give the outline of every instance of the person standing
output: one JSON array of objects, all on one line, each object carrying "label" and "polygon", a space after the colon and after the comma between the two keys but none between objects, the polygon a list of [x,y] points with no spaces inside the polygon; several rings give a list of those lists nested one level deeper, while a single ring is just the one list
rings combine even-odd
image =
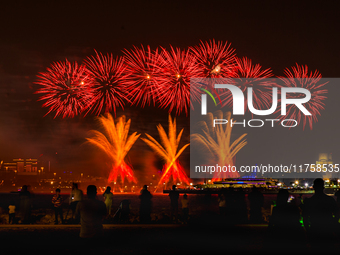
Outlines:
[{"label": "person standing", "polygon": [[30,224],[31,208],[31,194],[28,190],[28,189],[27,185],[23,185],[23,186],[19,194],[20,200],[21,221],[21,223],[26,224]]},{"label": "person standing", "polygon": [[86,252],[90,251],[86,249],[98,249],[102,242],[103,231],[103,227],[102,223],[103,219],[106,215],[106,206],[104,202],[96,199],[97,189],[95,185],[89,185],[87,188],[87,200],[78,201],[75,214],[77,218],[80,218],[81,228],[80,232],[81,248],[84,248]]},{"label": "person standing", "polygon": [[111,210],[113,201],[113,193],[111,192],[111,188],[112,187],[108,186],[105,191],[103,195],[104,199],[104,203],[105,203],[107,209],[107,213],[110,217],[111,214]]},{"label": "person standing", "polygon": [[8,208],[9,208],[9,224],[13,224],[15,219],[15,211],[16,207],[14,202],[12,200],[11,202]]},{"label": "person standing", "polygon": [[219,211],[221,216],[224,217],[226,216],[226,201],[225,196],[222,192],[221,195],[220,193],[218,199],[219,207]]},{"label": "person standing", "polygon": [[337,204],[339,210],[340,208],[340,189],[336,191],[334,195],[336,198],[336,200]]},{"label": "person standing", "polygon": [[315,193],[313,196],[305,200],[304,206],[303,217],[303,222],[313,248],[322,250],[325,243],[331,244],[333,241],[335,244],[334,236],[337,230],[339,217],[339,211],[336,202],[333,198],[329,196],[324,193],[324,182],[322,178],[318,178],[314,180],[313,186]]},{"label": "person standing", "polygon": [[55,215],[55,224],[58,224],[58,216],[60,216],[63,225],[64,223],[64,221],[62,207],[63,199],[61,195],[60,194],[60,190],[58,187],[56,190],[56,194],[54,195],[52,199],[52,203],[54,207]]},{"label": "person standing", "polygon": [[78,185],[77,183],[73,183],[72,186],[72,191],[71,191],[69,203],[70,203],[70,207],[72,211],[72,220],[75,220],[75,212],[78,202],[82,201],[83,197],[83,191],[79,189],[78,190]]},{"label": "person standing", "polygon": [[147,185],[144,185],[140,195],[139,198],[141,202],[140,205],[140,222],[143,223],[149,223],[151,220],[151,218],[150,213],[151,215],[152,200],[151,202],[152,197],[151,193],[147,190]]},{"label": "person standing", "polygon": [[268,230],[264,243],[263,247],[265,247],[270,251],[277,249],[279,246],[280,252],[289,254],[293,251],[297,253],[302,253],[306,252],[307,247],[306,243],[305,232],[300,222],[301,218],[300,211],[298,207],[295,203],[295,199],[289,201],[290,194],[287,189],[280,189],[277,195],[276,205],[273,208],[272,213],[269,219]]},{"label": "person standing", "polygon": [[182,208],[183,218],[183,222],[186,223],[188,222],[189,212],[188,201],[188,197],[186,193],[182,196],[184,197],[181,199]]},{"label": "person standing", "polygon": [[173,184],[172,189],[169,193],[169,195],[171,202],[171,222],[173,219],[173,217],[175,217],[175,221],[177,224],[178,218],[178,208],[179,192],[178,193],[177,188],[175,184],[174,186]]},{"label": "person standing", "polygon": [[249,193],[248,198],[248,199],[250,203],[250,222],[253,223],[261,223],[263,222],[262,213],[262,209],[264,202],[264,197],[262,193],[260,192],[256,186],[254,186],[251,193]]}]

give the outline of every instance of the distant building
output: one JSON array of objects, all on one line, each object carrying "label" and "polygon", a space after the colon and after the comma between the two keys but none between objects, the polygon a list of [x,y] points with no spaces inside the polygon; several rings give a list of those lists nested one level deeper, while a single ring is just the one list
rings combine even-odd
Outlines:
[{"label": "distant building", "polygon": [[1,171],[9,172],[13,171],[19,175],[37,175],[40,170],[40,169],[44,169],[40,166],[40,162],[36,159],[30,158],[23,159],[25,158],[15,158],[10,162],[2,162],[1,167]]},{"label": "distant building", "polygon": [[[334,172],[328,171],[328,169],[333,168],[334,170],[335,165],[333,164],[332,155],[331,153],[321,153],[319,154],[319,158],[316,162],[315,168],[316,172],[319,172],[318,169],[321,169],[321,173],[323,174],[323,178],[332,178],[332,176]],[[324,170],[324,165],[327,168],[325,169]]]}]

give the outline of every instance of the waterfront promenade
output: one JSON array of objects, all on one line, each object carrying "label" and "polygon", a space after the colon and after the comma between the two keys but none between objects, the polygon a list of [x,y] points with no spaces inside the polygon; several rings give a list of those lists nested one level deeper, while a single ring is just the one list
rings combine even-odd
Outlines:
[{"label": "waterfront promenade", "polygon": [[[235,251],[259,251],[263,250],[263,236],[266,234],[267,224],[251,225],[240,225],[227,228],[224,226],[198,226],[194,226],[175,224],[114,224],[112,225],[104,224],[104,236],[98,250],[103,254],[203,254],[216,254],[220,252]],[[36,254],[78,254],[79,250],[78,242],[79,238],[80,225],[0,225],[0,230],[1,250],[6,254],[10,253],[15,254],[25,253]],[[16,245],[9,245],[14,242]]]}]

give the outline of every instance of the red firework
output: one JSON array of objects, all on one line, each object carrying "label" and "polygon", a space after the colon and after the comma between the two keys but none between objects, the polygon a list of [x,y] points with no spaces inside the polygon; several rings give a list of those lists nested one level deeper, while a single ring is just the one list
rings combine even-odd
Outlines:
[{"label": "red firework", "polygon": [[79,65],[75,62],[71,63],[67,60],[64,62],[56,62],[51,65],[51,68],[47,68],[47,71],[40,73],[37,77],[40,79],[35,83],[42,87],[35,92],[38,94],[43,94],[39,100],[46,100],[42,107],[49,107],[49,111],[46,115],[53,111],[55,112],[54,118],[60,115],[64,118],[67,117],[73,117],[81,113],[85,108],[89,101],[91,94],[89,89],[91,82],[85,71],[85,67],[83,65]]},{"label": "red firework", "polygon": [[115,165],[113,165],[108,178],[108,183],[115,182],[117,182],[117,179],[119,175],[121,178],[121,183],[125,183],[124,182],[125,177],[129,182],[132,182],[137,183],[137,181],[133,174],[133,170],[132,169],[129,165],[124,162],[122,164],[117,166]]},{"label": "red firework", "polygon": [[[232,79],[228,79],[228,83],[235,85],[240,88],[245,95],[248,96],[246,91],[248,87],[252,88],[253,105],[255,109],[271,108],[272,102],[272,87],[277,85],[272,81],[268,79],[273,76],[272,70],[270,68],[263,70],[260,64],[253,65],[251,60],[245,57],[241,58],[235,58],[236,66],[234,76]],[[223,106],[232,104],[232,96],[229,90],[228,91],[224,91],[220,93],[222,98]],[[245,101],[245,109],[247,109],[247,105]]]},{"label": "red firework", "polygon": [[176,180],[177,181],[181,183],[186,183],[184,184],[188,185],[190,184],[190,180],[187,176],[184,169],[180,164],[179,161],[175,161],[169,168],[169,164],[165,164],[162,171],[163,173],[160,179],[158,187],[159,186],[160,186],[164,183],[168,183],[171,179],[172,177],[172,181],[175,185]]},{"label": "red firework", "polygon": [[219,40],[216,44],[214,40],[207,42],[203,42],[198,46],[192,47],[190,48],[193,52],[196,58],[197,69],[196,73],[198,78],[215,78],[234,77],[235,63],[234,55],[235,50],[229,46],[232,46],[226,42],[224,43]]},{"label": "red firework", "polygon": [[116,108],[120,107],[124,108],[125,100],[128,101],[126,87],[124,84],[125,75],[124,74],[125,67],[123,62],[123,58],[114,58],[112,54],[103,55],[102,53],[97,53],[97,51],[95,56],[88,57],[85,61],[86,69],[87,74],[92,81],[91,87],[92,97],[87,112],[91,111],[98,115],[102,113],[102,112],[107,113],[113,110],[116,114]]},{"label": "red firework", "polygon": [[143,108],[146,104],[150,105],[152,102],[154,106],[158,94],[159,86],[159,66],[160,56],[157,49],[153,53],[148,45],[146,51],[142,45],[141,48],[134,47],[134,49],[129,51],[123,51],[125,55],[126,71],[126,75],[125,84],[127,85],[127,89],[129,93],[129,97],[132,104],[137,104],[141,103]]},{"label": "red firework", "polygon": [[[160,82],[158,102],[159,102],[160,106],[164,108],[169,107],[169,112],[176,108],[176,114],[180,114],[183,110],[187,115],[189,107],[193,105],[190,100],[190,78],[194,77],[198,77],[195,61],[195,57],[191,54],[189,50],[182,50],[178,48],[175,49],[170,45],[170,51],[163,49],[161,56],[160,69]],[[198,100],[200,93],[199,88],[195,86],[191,88],[192,101]]]},{"label": "red firework", "polygon": [[[311,99],[307,102],[302,105],[313,115],[305,116],[296,106],[291,104],[286,106],[286,116],[280,116],[280,120],[289,119],[295,119],[299,124],[302,119],[303,123],[303,129],[304,129],[307,121],[311,130],[313,122],[317,122],[317,115],[321,115],[319,110],[323,110],[325,105],[323,101],[327,98],[326,95],[328,91],[324,87],[328,82],[321,82],[322,75],[316,70],[309,73],[307,65],[301,66],[296,63],[296,67],[286,68],[284,72],[287,78],[283,77],[279,77],[286,87],[295,87],[304,88],[310,91],[311,95]],[[300,94],[294,93],[287,94],[287,98],[298,98],[305,96]],[[286,124],[287,126],[294,124],[292,121],[287,121]],[[275,113],[280,113],[282,109],[280,109]]]}]

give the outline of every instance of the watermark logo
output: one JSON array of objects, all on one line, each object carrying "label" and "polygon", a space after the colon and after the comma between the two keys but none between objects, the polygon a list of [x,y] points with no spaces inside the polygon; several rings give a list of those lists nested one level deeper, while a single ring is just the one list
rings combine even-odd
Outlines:
[{"label": "watermark logo", "polygon": [[[281,115],[286,115],[287,110],[286,109],[288,104],[294,105],[305,115],[312,115],[303,105],[303,103],[307,103],[311,98],[311,94],[310,91],[304,88],[281,88]],[[241,89],[234,85],[226,84],[215,84],[214,89],[227,89],[231,92],[232,96],[233,104],[233,115],[245,115],[245,100],[244,95]],[[272,89],[272,105],[270,109],[263,110],[255,109],[253,103],[253,91],[252,87],[247,87],[247,103],[249,111],[253,114],[263,116],[271,115],[276,111],[278,103],[278,88],[274,87]],[[202,93],[201,98],[201,114],[206,116],[207,112],[207,95]],[[303,98],[287,98],[287,93],[300,93],[306,96]],[[216,105],[216,101],[212,94],[208,90],[200,88],[204,91],[212,98]]]},{"label": "watermark logo", "polygon": [[[327,109],[328,113],[318,120],[326,106],[326,102],[333,102],[333,106],[337,104],[336,97],[339,86],[329,86],[332,84],[339,85],[339,79],[331,80],[312,76],[305,78],[213,78],[207,79],[203,78],[191,79],[190,98],[192,105],[190,113],[190,178],[202,178],[208,187],[214,188],[218,185],[225,187],[229,186],[230,179],[251,176],[258,178],[270,177],[277,178],[301,178],[314,177],[321,173],[326,175],[338,174],[337,164],[328,163],[326,167],[319,167],[317,171],[312,158],[324,144],[323,139],[328,139],[321,130],[325,127],[329,130],[338,124],[335,120],[329,117],[332,108]],[[334,89],[328,98],[328,89]],[[312,127],[314,123],[317,127],[315,133]],[[307,126],[311,131],[304,132]],[[316,147],[316,141],[320,145]],[[242,180],[236,180],[243,184]],[[210,184],[206,181],[211,179]]]}]

